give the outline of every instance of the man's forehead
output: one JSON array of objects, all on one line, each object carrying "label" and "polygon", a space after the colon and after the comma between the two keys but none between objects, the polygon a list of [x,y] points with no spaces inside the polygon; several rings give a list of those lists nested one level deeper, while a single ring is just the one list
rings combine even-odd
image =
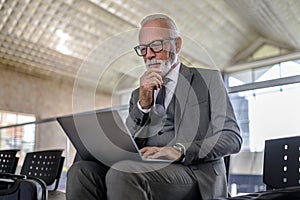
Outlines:
[{"label": "man's forehead", "polygon": [[170,29],[157,27],[142,27],[139,33],[139,42],[142,44],[147,44],[155,40],[158,40],[168,38],[170,37]]}]

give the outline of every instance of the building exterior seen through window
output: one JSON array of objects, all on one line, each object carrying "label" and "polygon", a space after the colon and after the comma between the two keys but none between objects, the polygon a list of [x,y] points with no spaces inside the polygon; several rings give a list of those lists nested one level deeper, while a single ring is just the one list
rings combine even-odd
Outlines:
[{"label": "building exterior seen through window", "polygon": [[[229,187],[233,196],[244,193],[248,193],[260,191],[265,189],[262,179],[263,170],[263,156],[265,140],[285,137],[300,136],[300,119],[298,116],[300,112],[300,82],[299,78],[300,72],[300,60],[293,60],[259,68],[226,74],[227,80],[227,86],[229,91],[234,91],[229,93],[237,119],[241,129],[241,133],[244,140],[242,150],[232,161],[236,163],[231,163],[231,172],[229,180]],[[261,85],[256,84],[263,82],[266,87],[254,88]],[[241,88],[241,91],[231,89],[236,87]],[[247,162],[247,165],[242,164]]]},{"label": "building exterior seen through window", "polygon": [[[18,153],[20,157],[19,163],[22,163],[24,157],[27,152],[34,151],[35,141],[35,124],[30,124],[26,125],[7,128],[1,128],[0,131],[0,148],[1,150],[10,149],[21,149]],[[26,123],[35,121],[36,119],[34,115],[20,113],[16,113],[4,111],[0,111],[0,127],[10,126],[12,125]]]}]

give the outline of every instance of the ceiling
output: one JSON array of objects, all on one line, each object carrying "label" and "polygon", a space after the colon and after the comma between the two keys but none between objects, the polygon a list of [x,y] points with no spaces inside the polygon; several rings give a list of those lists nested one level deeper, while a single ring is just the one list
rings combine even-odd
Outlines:
[{"label": "ceiling", "polygon": [[180,59],[197,67],[219,68],[222,72],[236,64],[245,62],[260,46],[266,43],[283,49],[287,52],[300,52],[300,0],[187,0],[183,1],[171,0],[154,0],[150,1],[132,0],[0,0],[0,67],[9,69],[41,77],[52,78],[69,81],[74,80],[91,83],[100,90],[109,93],[137,86],[138,78],[144,69],[141,58],[137,57],[132,47],[137,44],[137,32],[140,20],[147,14],[156,13],[164,13],[170,15],[177,23],[184,42]]}]

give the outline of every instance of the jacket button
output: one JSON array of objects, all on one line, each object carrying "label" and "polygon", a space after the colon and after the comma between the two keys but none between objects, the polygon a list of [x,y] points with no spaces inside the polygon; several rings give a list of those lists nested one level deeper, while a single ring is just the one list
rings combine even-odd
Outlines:
[{"label": "jacket button", "polygon": [[138,125],[140,125],[141,121],[141,119],[137,118],[133,121]]}]

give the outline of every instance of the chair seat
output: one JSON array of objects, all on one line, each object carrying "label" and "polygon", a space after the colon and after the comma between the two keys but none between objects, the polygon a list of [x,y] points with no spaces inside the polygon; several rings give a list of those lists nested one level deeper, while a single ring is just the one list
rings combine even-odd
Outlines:
[{"label": "chair seat", "polygon": [[66,194],[63,192],[59,191],[55,190],[57,191],[49,191],[48,194],[48,200],[65,200],[66,198]]}]

